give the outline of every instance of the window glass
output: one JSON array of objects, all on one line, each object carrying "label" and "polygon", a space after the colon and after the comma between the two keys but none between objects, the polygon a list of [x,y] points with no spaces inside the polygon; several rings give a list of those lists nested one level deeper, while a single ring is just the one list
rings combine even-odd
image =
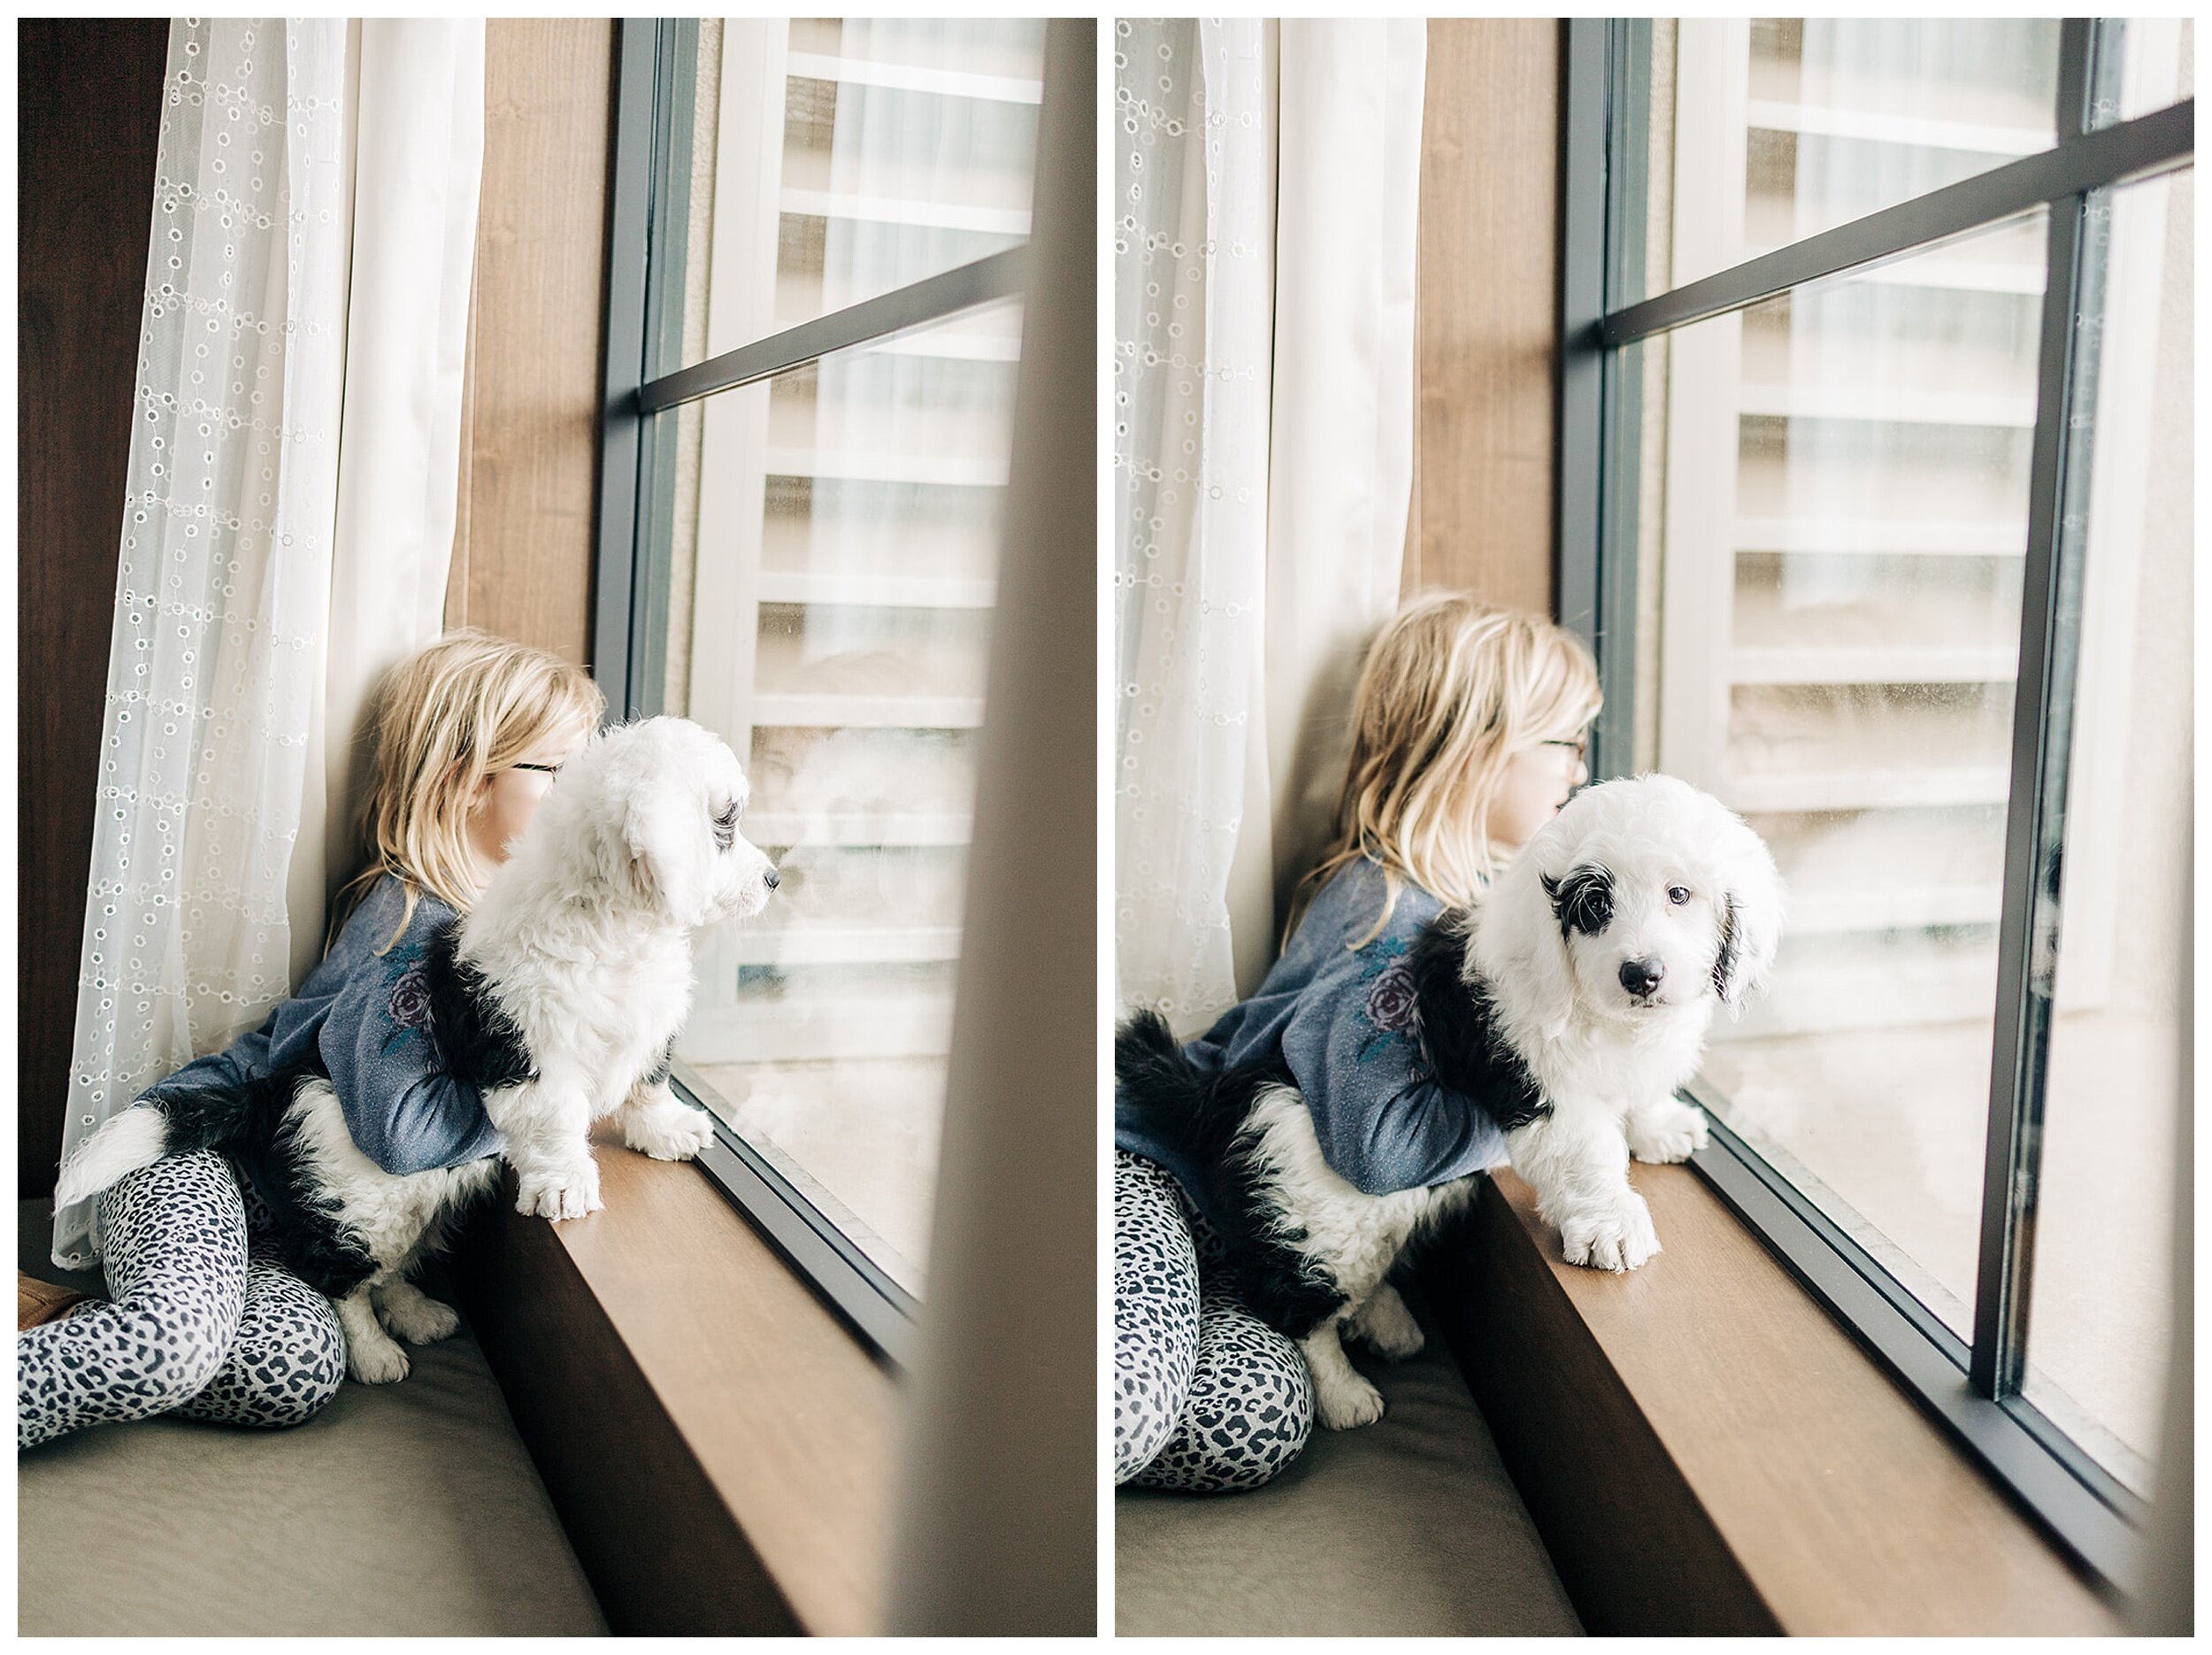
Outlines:
[{"label": "window glass", "polygon": [[2044,219],[2043,216],[1674,332],[1668,339],[1665,393],[1643,450],[1665,476],[1657,586],[1656,764],[1717,794],[1765,836],[1790,887],[1790,922],[1770,997],[1737,1024],[1718,1024],[1704,1072],[1724,1119],[1963,1336],[1970,1333],[1992,1044],[2009,750],[2034,418]]},{"label": "window glass", "polygon": [[[711,300],[712,325],[704,354],[718,353],[1024,242],[1029,235],[1032,175],[1041,85],[1044,26],[1041,20],[900,19],[710,19],[702,27],[694,176],[707,175],[710,216],[694,213],[686,285]],[[714,236],[711,257],[698,242]]]},{"label": "window glass", "polygon": [[1674,188],[1702,207],[1705,216],[1677,237],[1673,281],[1678,285],[2054,145],[2060,25],[2057,19],[1681,19],[1678,25],[1673,96],[1676,144],[1653,150],[1657,168],[1672,167]]},{"label": "window glass", "polygon": [[[1009,302],[710,398],[703,404],[696,549],[688,604],[670,614],[689,666],[681,711],[719,733],[745,758],[754,789],[744,831],[778,862],[782,882],[764,917],[702,936],[697,1006],[678,1048],[719,1114],[799,1182],[895,1282],[918,1292],[927,1234],[961,928],[977,727],[980,726],[1020,325],[1019,305]],[[1003,347],[979,357],[968,347],[986,338]]]},{"label": "window glass", "polygon": [[[885,1274],[913,1294],[923,1287],[964,905],[965,865],[1021,334],[1020,304],[1003,301],[845,350],[660,416],[673,438],[661,704],[719,732],[745,761],[754,789],[745,831],[778,862],[782,881],[764,916],[701,937],[696,1008],[679,1046],[680,1075]],[[1027,235],[1045,26],[1037,19],[724,19],[702,22],[693,96],[681,359],[696,362],[1023,242]]]},{"label": "window glass", "polygon": [[2039,926],[2032,968],[2055,976],[2024,1392],[2083,1446],[2147,1496],[2148,1459],[2155,1454],[2172,1315],[2171,1243],[2178,1119],[2186,1088],[2182,1064],[2183,973],[2191,945],[2186,906],[2192,795],[2193,172],[2114,191],[2108,223],[2091,219],[2103,254],[2088,404],[2091,480],[2062,855],[2046,877],[2059,903],[2053,925]]}]

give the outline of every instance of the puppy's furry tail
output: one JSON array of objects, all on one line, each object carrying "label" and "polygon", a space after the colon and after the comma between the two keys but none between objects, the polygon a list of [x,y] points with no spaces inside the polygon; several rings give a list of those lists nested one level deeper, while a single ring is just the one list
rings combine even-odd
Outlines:
[{"label": "puppy's furry tail", "polygon": [[1163,1017],[1148,1009],[1135,1013],[1116,1031],[1115,1069],[1118,1086],[1164,1144],[1175,1151],[1211,1184],[1216,1196],[1228,1196],[1233,1145],[1248,1113],[1248,1088],[1234,1088],[1229,1096],[1188,1058]]},{"label": "puppy's furry tail", "polygon": [[1255,1111],[1263,1096],[1279,1088],[1294,1088],[1294,1077],[1280,1057],[1213,1076],[1191,1063],[1163,1020],[1149,1012],[1136,1014],[1116,1032],[1116,1075],[1120,1096],[1132,1103],[1164,1147],[1179,1156],[1185,1174],[1202,1180],[1209,1215],[1217,1225],[1243,1303],[1263,1320],[1292,1338],[1303,1338],[1346,1301],[1324,1264],[1303,1249],[1304,1232],[1286,1225],[1282,1214],[1261,1187]]},{"label": "puppy's furry tail", "polygon": [[1148,1009],[1137,1012],[1116,1030],[1115,1070],[1117,1084],[1126,1090],[1152,1124],[1181,1140],[1183,1133],[1173,1129],[1194,1120],[1204,1089],[1204,1078],[1188,1060],[1164,1018],[1157,1012]]},{"label": "puppy's furry tail", "polygon": [[147,1097],[107,1120],[77,1151],[62,1169],[53,1199],[58,1209],[99,1194],[124,1177],[168,1155],[231,1147],[246,1138],[251,1107],[250,1089],[224,1088],[172,1098]]}]

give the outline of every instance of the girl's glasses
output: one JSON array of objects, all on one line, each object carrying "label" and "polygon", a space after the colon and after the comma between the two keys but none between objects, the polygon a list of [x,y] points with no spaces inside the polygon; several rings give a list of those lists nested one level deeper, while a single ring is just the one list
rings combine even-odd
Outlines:
[{"label": "girl's glasses", "polygon": [[561,766],[555,765],[531,763],[517,763],[509,767],[512,769],[556,775],[559,773]]},{"label": "girl's glasses", "polygon": [[1578,760],[1586,760],[1588,749],[1588,738],[1586,735],[1573,740],[1553,738],[1542,741],[1538,744],[1563,746],[1573,750]]}]

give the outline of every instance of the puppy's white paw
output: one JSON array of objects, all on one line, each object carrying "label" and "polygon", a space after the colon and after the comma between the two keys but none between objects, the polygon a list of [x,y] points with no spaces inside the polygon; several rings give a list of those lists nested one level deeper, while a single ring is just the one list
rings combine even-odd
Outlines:
[{"label": "puppy's white paw", "polygon": [[1624,1190],[1617,1197],[1582,1207],[1563,1216],[1561,1224],[1563,1251],[1568,1263],[1616,1272],[1637,1269],[1661,1250],[1645,1199],[1632,1190]]},{"label": "puppy's white paw", "polygon": [[1320,1425],[1333,1430],[1354,1428],[1375,1422],[1384,1414],[1384,1402],[1375,1385],[1348,1367],[1344,1375],[1325,1379],[1316,1374],[1317,1411]]},{"label": "puppy's white paw", "polygon": [[1388,1359],[1404,1359],[1420,1352],[1425,1343],[1425,1336],[1400,1295],[1388,1282],[1383,1283],[1348,1320],[1348,1329]]},{"label": "puppy's white paw", "polygon": [[404,1294],[389,1294],[379,1306],[382,1322],[396,1338],[419,1345],[434,1343],[452,1336],[459,1328],[458,1313],[450,1306],[432,1298],[410,1286]]},{"label": "puppy's white paw", "polygon": [[373,1336],[359,1328],[349,1328],[348,1335],[347,1368],[351,1376],[361,1382],[373,1384],[395,1382],[406,1377],[410,1370],[410,1359],[402,1347],[377,1329]]},{"label": "puppy's white paw", "polygon": [[687,1107],[664,1094],[649,1105],[626,1105],[620,1115],[625,1143],[631,1148],[655,1158],[672,1161],[691,1159],[714,1138],[711,1122],[703,1112]]},{"label": "puppy's white paw", "polygon": [[518,1174],[518,1212],[526,1216],[540,1216],[557,1220],[580,1218],[603,1208],[596,1165],[588,1158],[572,1166]]},{"label": "puppy's white paw", "polygon": [[1636,1111],[1625,1122],[1625,1135],[1633,1158],[1649,1165],[1681,1162],[1708,1145],[1709,1128],[1703,1112],[1668,1097]]}]

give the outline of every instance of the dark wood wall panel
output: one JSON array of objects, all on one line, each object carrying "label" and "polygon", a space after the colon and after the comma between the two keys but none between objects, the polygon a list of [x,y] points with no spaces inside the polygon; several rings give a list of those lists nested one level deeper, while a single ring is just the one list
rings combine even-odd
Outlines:
[{"label": "dark wood wall panel", "polygon": [[26,20],[19,26],[19,1195],[45,1195],[54,1183],[67,1092],[98,762],[168,32],[165,19]]},{"label": "dark wood wall panel", "polygon": [[1429,23],[1420,196],[1417,471],[1404,578],[1407,593],[1428,587],[1463,587],[1491,601],[1552,614],[1560,44],[1563,25],[1552,19],[1460,19]]},{"label": "dark wood wall panel", "polygon": [[486,24],[487,133],[470,341],[470,384],[464,421],[463,489],[446,619],[546,648],[580,663],[588,659],[602,373],[608,167],[611,134],[614,25],[607,19],[493,19]]}]

